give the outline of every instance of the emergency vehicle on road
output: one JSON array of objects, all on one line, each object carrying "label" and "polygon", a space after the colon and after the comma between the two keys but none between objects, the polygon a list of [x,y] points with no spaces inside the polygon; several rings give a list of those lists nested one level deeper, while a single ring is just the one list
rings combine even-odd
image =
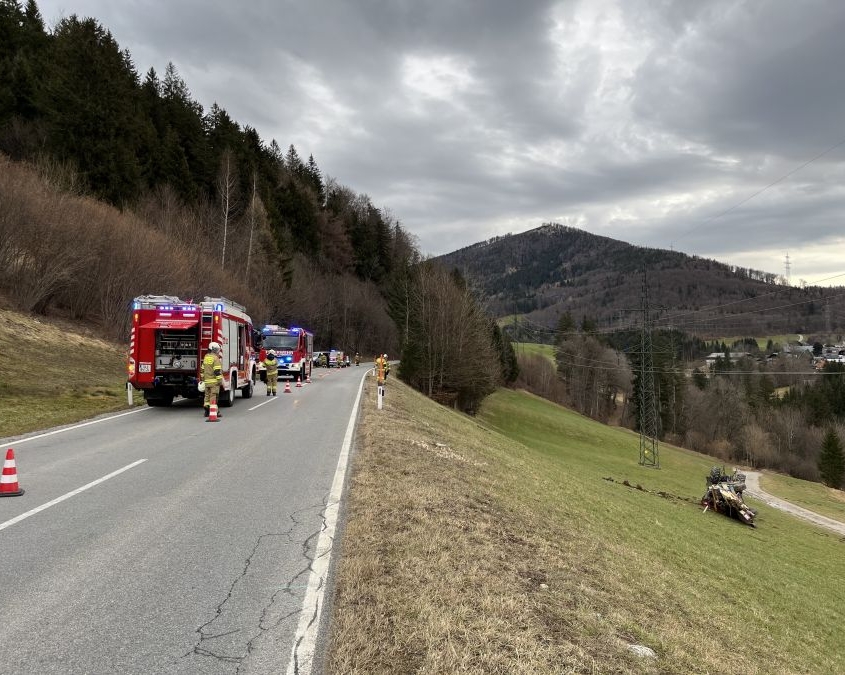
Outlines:
[{"label": "emergency vehicle on road", "polygon": [[279,379],[289,379],[303,382],[311,376],[313,364],[313,333],[297,327],[286,328],[272,324],[263,326],[260,332],[261,340],[261,348],[258,359],[258,373],[261,380],[266,382],[265,368],[263,364],[267,351],[274,349],[278,363],[278,373]]},{"label": "emergency vehicle on road", "polygon": [[348,366],[348,358],[342,350],[331,349],[328,353],[328,357],[327,364],[329,368],[335,367],[340,368]]},{"label": "emergency vehicle on road", "polygon": [[202,361],[212,340],[220,344],[223,369],[223,379],[218,399],[219,405],[228,407],[233,404],[236,390],[240,390],[243,398],[252,397],[255,372],[254,347],[254,329],[244,307],[228,299],[207,297],[201,302],[184,301],[174,296],[147,295],[134,298],[132,306],[132,324],[128,362],[128,380],[135,389],[141,390],[149,406],[170,406],[177,395],[194,399],[200,395],[197,389]]}]

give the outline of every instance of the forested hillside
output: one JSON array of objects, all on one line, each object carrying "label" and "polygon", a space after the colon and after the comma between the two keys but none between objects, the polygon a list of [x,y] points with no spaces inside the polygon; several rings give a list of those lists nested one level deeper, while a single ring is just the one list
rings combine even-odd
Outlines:
[{"label": "forested hillside", "polygon": [[[284,153],[275,139],[266,144],[252,127],[238,125],[217,103],[205,112],[171,63],[161,78],[152,68],[140,77],[130,56],[95,19],[69,16],[47,33],[35,2],[0,1],[0,150],[14,161],[28,161],[54,193],[32,187],[32,176],[14,178],[11,166],[4,162],[7,237],[5,274],[15,278],[44,264],[38,251],[23,257],[19,253],[35,237],[62,269],[61,279],[46,279],[40,272],[34,289],[5,288],[19,307],[43,312],[68,305],[78,319],[103,320],[105,329],[121,334],[120,307],[111,304],[143,291],[199,296],[228,293],[248,305],[256,321],[308,322],[326,346],[336,344],[365,351],[399,346],[377,289],[389,280],[395,260],[403,261],[413,253],[408,234],[365,197],[323,176],[313,156],[304,161],[292,145]],[[73,298],[102,294],[103,266],[118,265],[125,276],[115,297],[88,304]],[[96,244],[75,253],[57,242],[84,236]],[[10,207],[34,214],[22,229]],[[70,200],[73,195],[95,198],[115,208]],[[47,216],[52,198],[55,208],[70,217],[66,220]],[[29,185],[18,194],[7,181]]]},{"label": "forested hillside", "polygon": [[72,15],[48,30],[35,1],[0,0],[0,300],[21,311],[60,314],[97,325],[103,334],[125,340],[131,298],[145,292],[189,298],[224,295],[246,306],[256,324],[271,322],[306,326],[315,333],[316,347],[402,356],[405,368],[398,374],[429,395],[470,411],[499,383],[515,377],[515,356],[496,325],[480,309],[462,279],[423,262],[411,236],[396,218],[337,180],[324,176],[312,154],[305,160],[293,146],[262,139],[256,129],[237,123],[217,102],[205,111],[171,62],[161,76],[151,68],[140,76],[131,56],[96,19]]},{"label": "forested hillside", "polygon": [[519,315],[540,326],[553,327],[564,312],[579,319],[585,315],[603,328],[631,327],[639,319],[635,313],[642,303],[643,271],[647,276],[649,301],[658,325],[671,326],[709,338],[729,335],[840,332],[845,309],[845,288],[789,287],[779,275],[730,265],[674,251],[642,248],[566,226],[551,224],[524,233],[494,238],[440,257],[445,266],[457,268],[479,289],[491,312],[498,316]]}]

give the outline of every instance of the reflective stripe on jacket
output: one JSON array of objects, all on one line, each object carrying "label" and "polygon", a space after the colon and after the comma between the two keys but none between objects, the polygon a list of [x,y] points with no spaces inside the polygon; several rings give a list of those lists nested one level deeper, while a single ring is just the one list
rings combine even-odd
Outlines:
[{"label": "reflective stripe on jacket", "polygon": [[222,363],[220,357],[210,352],[205,355],[202,364],[202,374],[203,382],[207,385],[212,384],[218,384],[222,383]]},{"label": "reflective stripe on jacket", "polygon": [[278,375],[278,360],[274,358],[275,359],[266,358],[263,362],[266,369],[266,375]]}]

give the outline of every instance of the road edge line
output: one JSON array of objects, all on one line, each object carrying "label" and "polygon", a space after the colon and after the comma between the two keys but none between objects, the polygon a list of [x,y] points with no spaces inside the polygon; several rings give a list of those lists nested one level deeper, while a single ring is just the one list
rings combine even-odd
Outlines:
[{"label": "road edge line", "polygon": [[365,372],[362,377],[349,420],[324,515],[324,527],[320,534],[315,551],[301,612],[287,669],[287,675],[310,675],[313,665],[322,612],[328,571],[331,561],[334,540],[342,493],[345,482],[347,466],[362,395],[364,381],[370,372]]}]

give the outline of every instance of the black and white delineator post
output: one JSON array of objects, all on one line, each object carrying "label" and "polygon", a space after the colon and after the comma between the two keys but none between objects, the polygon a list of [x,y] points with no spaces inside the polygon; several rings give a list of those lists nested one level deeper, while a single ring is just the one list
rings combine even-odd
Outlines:
[{"label": "black and white delineator post", "polygon": [[380,410],[383,408],[384,391],[385,383],[385,368],[384,359],[380,357],[377,361],[377,380],[378,384],[377,391],[377,409]]}]

